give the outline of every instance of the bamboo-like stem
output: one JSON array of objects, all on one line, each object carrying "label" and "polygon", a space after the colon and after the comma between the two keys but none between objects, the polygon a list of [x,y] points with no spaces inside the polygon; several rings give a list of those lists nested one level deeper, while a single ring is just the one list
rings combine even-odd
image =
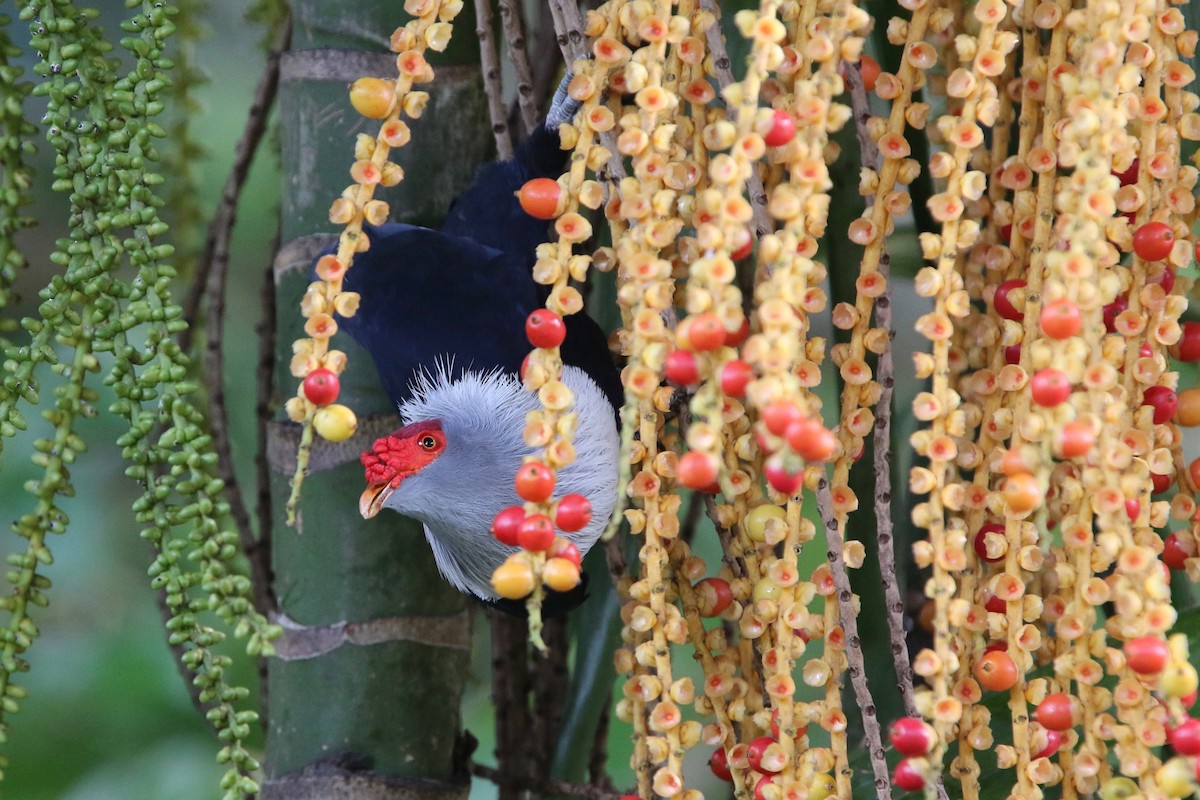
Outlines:
[{"label": "bamboo-like stem", "polygon": [[[613,800],[621,795],[620,793],[607,788],[549,778],[542,781],[520,780],[514,785],[518,790],[550,795],[556,794],[582,798],[586,800]],[[470,768],[472,775],[491,781],[499,785],[504,785],[508,778],[498,769],[480,764],[472,763]]]},{"label": "bamboo-like stem", "polygon": [[496,146],[497,156],[501,161],[513,158],[513,148],[502,96],[503,92],[500,70],[499,59],[491,29],[492,15],[490,0],[473,0],[476,13],[476,34],[479,38],[483,77],[491,128]]}]

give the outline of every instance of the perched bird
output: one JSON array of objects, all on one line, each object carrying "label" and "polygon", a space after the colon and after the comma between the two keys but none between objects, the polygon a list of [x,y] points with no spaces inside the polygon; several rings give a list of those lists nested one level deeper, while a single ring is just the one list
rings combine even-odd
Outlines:
[{"label": "perched bird", "polygon": [[[529,178],[558,176],[566,158],[558,142],[557,123],[574,113],[561,87],[548,120],[520,147],[514,159],[484,166],[471,187],[456,200],[441,231],[397,223],[366,229],[371,247],[357,256],[343,283],[346,290],[361,293],[361,303],[355,316],[339,320],[339,326],[368,351],[404,425],[363,453],[368,486],[360,499],[360,512],[367,520],[387,508],[421,521],[442,575],[457,588],[514,612],[523,604],[498,600],[490,581],[493,571],[515,549],[501,543],[489,532],[493,517],[504,508],[520,504],[513,478],[524,457],[535,452],[522,441],[526,413],[540,406],[536,394],[524,390],[517,372],[530,347],[524,331],[527,315],[543,306],[548,290],[531,278],[535,246],[547,238],[547,224],[522,212],[514,194]],[[585,554],[605,527],[615,504],[619,445],[616,418],[623,391],[602,330],[583,313],[566,317],[567,336],[561,348],[564,382],[575,394],[579,425],[575,437],[576,461],[558,472],[554,497],[576,492],[591,501],[592,521],[577,533],[564,534]],[[582,601],[582,588],[557,602],[568,607]]]}]

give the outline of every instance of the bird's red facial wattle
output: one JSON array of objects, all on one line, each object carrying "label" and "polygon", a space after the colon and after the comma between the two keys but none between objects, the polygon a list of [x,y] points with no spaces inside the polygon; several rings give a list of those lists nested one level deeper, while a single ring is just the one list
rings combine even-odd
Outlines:
[{"label": "bird's red facial wattle", "polygon": [[406,478],[419,472],[438,457],[445,450],[446,440],[439,421],[433,420],[410,424],[376,441],[370,450],[362,454],[360,459],[365,471],[365,478],[368,485],[360,497],[359,506],[360,513],[364,519],[370,519],[379,513],[388,497],[397,489]]}]

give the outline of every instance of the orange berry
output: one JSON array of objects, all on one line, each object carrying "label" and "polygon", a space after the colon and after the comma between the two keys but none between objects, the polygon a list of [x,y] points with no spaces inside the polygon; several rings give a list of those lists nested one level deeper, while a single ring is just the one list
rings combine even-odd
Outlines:
[{"label": "orange berry", "polygon": [[575,588],[580,582],[580,568],[570,560],[562,557],[552,557],[547,560],[543,568],[542,578],[546,586],[554,591],[565,592]]},{"label": "orange berry", "polygon": [[1175,413],[1176,422],[1181,426],[1192,427],[1200,425],[1200,388],[1191,388],[1178,392],[1177,397],[1178,404]]},{"label": "orange berry", "polygon": [[531,566],[523,560],[511,558],[498,567],[492,575],[492,586],[501,597],[514,600],[526,597],[533,591],[535,578]]},{"label": "orange berry", "polygon": [[1042,490],[1036,477],[1029,473],[1018,473],[1008,477],[1004,482],[1003,495],[1009,509],[1015,513],[1022,514],[1032,510],[1040,504],[1042,499]]},{"label": "orange berry", "polygon": [[1018,667],[1008,653],[1000,650],[995,650],[985,654],[976,665],[974,669],[974,675],[982,687],[990,691],[1006,691],[1016,684],[1019,677]]},{"label": "orange berry", "polygon": [[394,88],[392,82],[372,77],[364,77],[355,81],[350,88],[350,99],[353,106],[363,116],[374,119],[383,119],[390,113],[394,99]]}]

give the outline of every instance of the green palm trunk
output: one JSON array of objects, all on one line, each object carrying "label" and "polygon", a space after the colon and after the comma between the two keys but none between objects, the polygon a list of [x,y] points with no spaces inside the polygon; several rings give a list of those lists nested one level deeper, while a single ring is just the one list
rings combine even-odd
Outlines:
[{"label": "green palm trunk", "polygon": [[[282,420],[272,424],[269,449],[276,514],[273,536],[274,585],[282,621],[288,629],[269,668],[270,701],[264,798],[378,798],[420,795],[431,800],[466,797],[467,782],[460,744],[459,703],[467,674],[470,633],[464,598],[441,580],[419,524],[388,513],[367,523],[358,516],[357,499],[365,484],[357,455],[398,422],[367,355],[342,334],[332,344],[350,355],[340,400],[359,414],[359,433],[340,445],[316,442],[296,528],[284,525],[283,512],[300,427]],[[396,3],[309,3],[294,5],[293,48],[283,60],[280,91],[283,175],[282,249],[275,266],[278,317],[276,393],[280,404],[295,392],[297,380],[288,373],[292,341],[304,336],[299,309],[314,255],[337,234],[326,218],[329,204],[349,184],[355,134],[377,132],[377,122],[359,117],[348,102],[347,85],[364,75],[391,78],[397,67],[386,43],[393,29],[407,20]],[[435,225],[454,195],[468,184],[476,166],[490,156],[491,142],[471,20],[465,12],[455,23],[456,45],[433,60],[438,74],[425,117],[413,123],[413,142],[392,156],[407,171],[406,181],[377,195],[391,204],[394,219]]]}]

